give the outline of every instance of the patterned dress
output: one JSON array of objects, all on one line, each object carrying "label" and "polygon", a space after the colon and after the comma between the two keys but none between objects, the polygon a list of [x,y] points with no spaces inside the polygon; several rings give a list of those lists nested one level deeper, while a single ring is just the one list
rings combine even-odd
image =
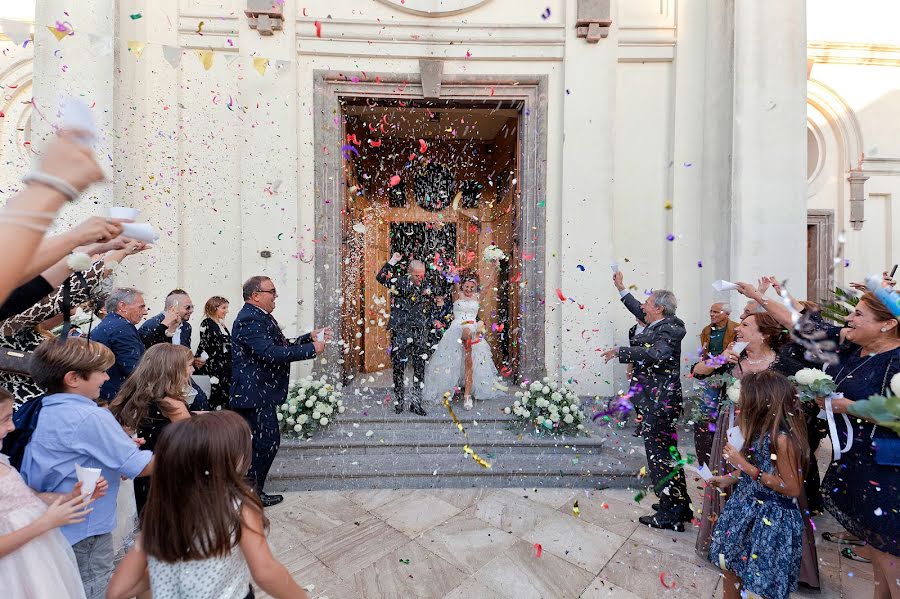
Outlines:
[{"label": "patterned dress", "polygon": [[[753,480],[743,472],[735,490],[727,502],[713,532],[708,557],[714,565],[727,568],[741,579],[745,591],[753,592],[768,599],[787,599],[797,588],[802,553],[803,521],[799,508],[794,500]],[[777,471],[771,459],[770,436],[767,432],[754,449],[756,463],[763,473],[773,474]]]},{"label": "patterned dress", "polygon": [[[24,352],[33,352],[47,338],[35,329],[40,323],[61,313],[63,300],[61,288],[57,288],[54,292],[27,310],[0,322],[0,346]],[[74,275],[71,280],[71,303],[73,307],[91,300],[103,302],[111,286],[108,279],[104,277],[105,263],[101,260],[92,264],[91,268],[83,272],[84,281]],[[30,399],[43,395],[43,390],[28,376],[7,372],[0,372],[0,384],[15,396],[15,409]]]}]

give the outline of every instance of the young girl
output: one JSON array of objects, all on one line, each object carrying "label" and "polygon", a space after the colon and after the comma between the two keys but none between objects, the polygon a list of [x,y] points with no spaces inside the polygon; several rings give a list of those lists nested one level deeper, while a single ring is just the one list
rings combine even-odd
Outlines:
[{"label": "young girl", "polygon": [[250,584],[251,577],[265,592],[276,598],[307,599],[307,595],[291,577],[287,570],[271,554],[265,535],[268,525],[259,499],[246,483],[245,478],[251,459],[251,432],[244,418],[231,411],[216,411],[173,423],[164,430],[156,445],[156,467],[147,503],[141,515],[141,532],[133,548],[119,565],[109,585],[106,599],[128,599],[149,589],[155,599],[239,599],[253,596]]},{"label": "young girl", "polygon": [[[17,471],[10,465],[6,456],[0,453],[0,586],[5,597],[61,597],[82,598],[86,597],[72,548],[57,528],[61,526],[82,522],[91,510],[88,505],[105,494],[108,484],[101,478],[92,497],[87,498],[80,495],[81,483],[77,483],[70,494],[45,493],[37,494],[28,488]],[[13,395],[0,386],[0,442],[15,429],[12,419]]]},{"label": "young girl", "polygon": [[740,452],[730,442],[725,446],[723,456],[736,469],[727,475],[713,477],[709,483],[721,489],[737,483],[737,487],[726,503],[713,531],[708,558],[725,571],[724,599],[738,599],[744,591],[769,599],[786,599],[797,587],[802,551],[803,519],[794,498],[799,496],[803,487],[803,473],[809,458],[804,415],[792,385],[784,375],[769,370],[747,375],[742,379],[738,423],[745,442]]},{"label": "young girl", "polygon": [[[186,395],[190,389],[190,377],[193,372],[193,355],[189,348],[174,344],[157,344],[147,350],[135,370],[125,382],[110,406],[112,413],[129,433],[137,433],[138,437],[144,439],[143,449],[153,451],[161,432],[169,423],[191,417],[186,402]],[[137,511],[141,511],[146,502],[150,484],[150,477],[135,478],[134,489]]]},{"label": "young girl", "polygon": [[477,319],[480,308],[478,278],[473,272],[461,275],[459,288],[454,290],[453,319],[426,365],[424,398],[427,402],[436,403],[448,391],[452,392],[457,386],[463,386],[464,408],[471,411],[473,405],[472,393],[481,400],[499,397],[499,391],[495,386],[498,374],[492,358],[491,349],[484,336],[485,324]]}]

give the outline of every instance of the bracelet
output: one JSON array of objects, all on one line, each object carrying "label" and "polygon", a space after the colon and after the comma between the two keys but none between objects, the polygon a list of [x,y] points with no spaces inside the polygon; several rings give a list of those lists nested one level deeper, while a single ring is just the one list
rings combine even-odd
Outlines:
[{"label": "bracelet", "polygon": [[49,225],[42,225],[13,218],[2,216],[0,216],[0,224],[6,224],[26,228],[43,234],[47,232]]},{"label": "bracelet", "polygon": [[762,473],[761,468],[757,468],[757,472],[750,478],[754,481],[757,481],[761,475]]},{"label": "bracelet", "polygon": [[76,188],[69,183],[60,178],[41,171],[35,171],[22,178],[23,182],[27,184],[34,183],[42,184],[51,188],[63,194],[71,202],[77,199],[80,194]]}]

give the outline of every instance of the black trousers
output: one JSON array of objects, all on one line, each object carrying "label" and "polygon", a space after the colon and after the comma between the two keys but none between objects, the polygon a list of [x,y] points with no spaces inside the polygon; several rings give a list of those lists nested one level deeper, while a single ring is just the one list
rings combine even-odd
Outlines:
[{"label": "black trousers", "polygon": [[[643,409],[642,436],[644,440],[650,477],[659,500],[660,506],[659,515],[661,519],[676,519],[689,508],[690,504],[685,475],[682,466],[676,466],[677,462],[670,447],[677,447],[676,423],[681,411],[680,389],[671,389],[672,394],[659,394],[652,392],[642,404]],[[674,475],[667,482],[662,483],[674,470]]]},{"label": "black trousers", "polygon": [[425,374],[426,357],[428,353],[427,340],[427,333],[423,331],[419,333],[392,332],[392,341],[391,358],[396,401],[403,407],[405,400],[404,375],[407,364],[411,362],[414,372],[413,391],[410,401],[412,406],[420,406],[422,391],[421,386],[424,382]]},{"label": "black trousers", "polygon": [[262,494],[267,476],[280,446],[281,436],[276,414],[276,406],[238,409],[232,410],[243,416],[250,426],[252,433],[252,461],[247,476],[257,493]]},{"label": "black trousers", "polygon": [[810,459],[804,481],[804,489],[806,494],[807,504],[810,511],[822,512],[824,510],[820,476],[815,454],[822,440],[828,436],[827,425],[825,421],[818,418],[818,406],[804,406],[807,429],[807,437]]}]

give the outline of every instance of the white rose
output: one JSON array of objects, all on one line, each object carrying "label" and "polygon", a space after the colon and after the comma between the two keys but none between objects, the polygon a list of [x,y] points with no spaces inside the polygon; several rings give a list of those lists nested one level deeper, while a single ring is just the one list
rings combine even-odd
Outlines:
[{"label": "white rose", "polygon": [[313,399],[309,399],[304,403],[305,407],[310,408],[315,404],[315,401]]},{"label": "white rose", "polygon": [[556,390],[557,388],[557,384],[558,383],[550,381],[548,386],[549,386],[551,390]]},{"label": "white rose", "polygon": [[289,417],[285,420],[287,424],[293,426],[295,423],[296,425],[296,420],[293,418]]},{"label": "white rose", "polygon": [[346,408],[345,406],[339,406],[338,411],[341,415],[342,414],[345,412]]},{"label": "white rose", "polygon": [[214,376],[211,376],[209,380],[210,384],[212,385],[216,385],[220,382],[218,378]]},{"label": "white rose", "polygon": [[563,421],[567,424],[571,424],[575,421],[574,420],[573,416],[570,414],[566,414],[563,419]]},{"label": "white rose", "polygon": [[515,400],[513,406],[516,407],[520,407],[521,405],[520,401],[517,400],[516,402]]},{"label": "white rose", "polygon": [[324,388],[320,388],[317,393],[319,397],[326,397],[328,394],[328,390]]},{"label": "white rose", "polygon": [[326,426],[329,422],[328,418],[327,417],[323,417],[319,420],[319,424],[322,426]]},{"label": "white rose", "polygon": [[278,421],[282,421],[284,417],[283,414],[284,413],[279,412],[275,414],[277,415],[276,416]]},{"label": "white rose", "polygon": [[892,378],[890,383],[890,387],[892,392],[895,396],[900,396],[900,373],[896,373]]},{"label": "white rose", "polygon": [[288,409],[288,412],[291,414],[296,414],[297,410],[296,406],[292,405],[290,405]]},{"label": "white rose", "polygon": [[577,427],[578,430],[584,430],[584,428],[585,428],[583,424],[578,424]]},{"label": "white rose", "polygon": [[523,395],[521,391],[516,391],[514,395],[516,397],[522,397],[522,395]]},{"label": "white rose", "polygon": [[313,412],[312,417],[314,419],[318,419],[321,417],[321,413],[319,412]]},{"label": "white rose", "polygon": [[550,393],[550,389],[548,386],[544,386],[541,391],[542,391],[543,394],[548,394]]},{"label": "white rose", "polygon": [[569,414],[571,411],[570,407],[565,405],[562,408],[562,412],[565,414]]},{"label": "white rose", "polygon": [[535,392],[541,391],[543,386],[540,382],[533,382],[530,387],[530,391]]},{"label": "white rose", "polygon": [[522,416],[525,418],[530,418],[531,414],[531,412],[527,410],[525,410],[522,412]]},{"label": "white rose", "polygon": [[303,428],[302,425],[298,424],[296,424],[293,428],[294,431],[298,433],[302,432]]},{"label": "white rose", "polygon": [[561,401],[562,400],[562,396],[559,392],[555,391],[551,394],[551,399],[557,402]]},{"label": "white rose", "polygon": [[297,417],[297,422],[301,424],[305,424],[309,419],[309,416],[306,414],[302,414]]},{"label": "white rose", "polygon": [[740,397],[740,381],[738,380],[729,386],[726,393],[728,398],[734,403],[739,403]]},{"label": "white rose", "polygon": [[549,382],[549,377],[544,377],[543,376],[542,381],[545,383]]},{"label": "white rose", "polygon": [[560,418],[558,414],[554,412],[555,413],[551,413],[550,418],[551,421],[555,423],[559,422]]},{"label": "white rose", "polygon": [[509,407],[505,407],[504,409],[504,413],[508,415],[511,413],[511,408]]},{"label": "white rose", "polygon": [[539,425],[543,423],[545,419],[544,416],[540,415],[538,415],[536,419],[536,421]]},{"label": "white rose", "polygon": [[831,377],[820,369],[806,368],[799,371],[795,374],[795,379],[798,384],[808,386],[819,380],[826,379],[831,380]]}]

